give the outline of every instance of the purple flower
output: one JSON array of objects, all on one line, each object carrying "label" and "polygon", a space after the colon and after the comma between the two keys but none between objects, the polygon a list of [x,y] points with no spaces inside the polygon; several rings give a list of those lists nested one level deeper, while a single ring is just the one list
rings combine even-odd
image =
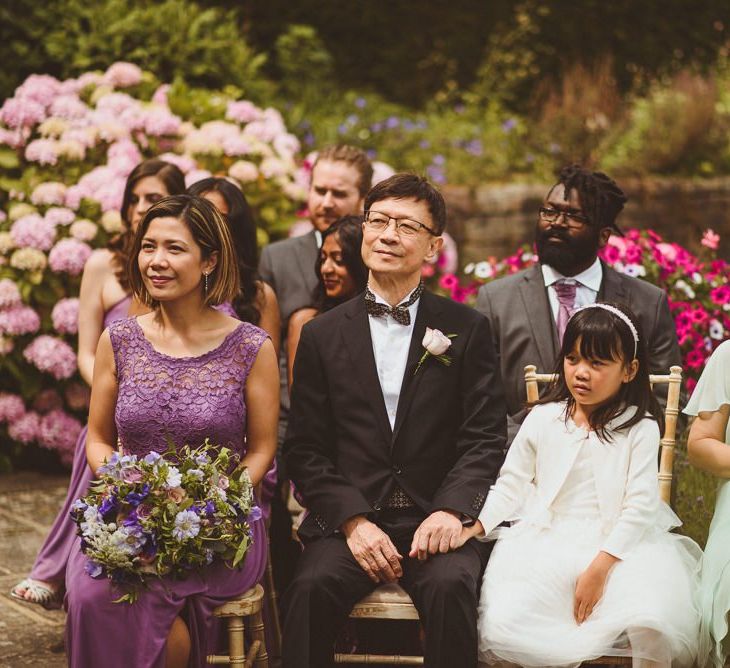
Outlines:
[{"label": "purple flower", "polygon": [[502,130],[506,133],[508,133],[515,128],[517,124],[515,119],[511,118],[508,119],[502,123]]},{"label": "purple flower", "polygon": [[156,451],[152,451],[144,457],[143,462],[149,465],[154,465],[162,458],[160,454]]},{"label": "purple flower", "polygon": [[112,493],[104,499],[99,508],[99,512],[106,520],[108,515],[115,513],[118,507],[118,500],[116,496]]},{"label": "purple flower", "polygon": [[[146,499],[149,493],[150,485],[145,483],[142,488],[139,492],[131,492],[126,495],[125,500],[127,503],[136,508],[145,499]],[[135,522],[137,517],[135,512]]]},{"label": "purple flower", "polygon": [[103,573],[103,567],[98,563],[89,559],[86,563],[84,567],[86,574],[93,578],[99,578]]},{"label": "purple flower", "polygon": [[195,512],[189,510],[185,510],[177,513],[174,524],[172,535],[178,542],[182,542],[198,535],[200,528],[200,519]]},{"label": "purple flower", "polygon": [[249,523],[251,523],[260,520],[262,516],[262,511],[259,506],[253,505],[249,513],[248,518]]},{"label": "purple flower", "polygon": [[358,97],[355,101],[355,106],[360,109],[361,109],[365,108],[367,104],[367,100],[366,99],[362,97]]},{"label": "purple flower", "polygon": [[210,500],[206,502],[204,509],[205,514],[209,516],[213,516],[216,512],[216,508],[215,503],[211,500]]}]

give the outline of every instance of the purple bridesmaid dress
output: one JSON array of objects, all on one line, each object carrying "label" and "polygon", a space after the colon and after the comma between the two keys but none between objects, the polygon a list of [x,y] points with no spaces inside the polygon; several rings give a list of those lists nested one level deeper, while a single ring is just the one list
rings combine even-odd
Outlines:
[{"label": "purple bridesmaid dress", "polygon": [[[76,537],[76,527],[69,515],[71,507],[75,500],[85,495],[92,479],[92,474],[87,462],[85,449],[87,429],[85,426],[80,433],[76,444],[68,490],[64,503],[51,528],[37,556],[29,576],[33,579],[45,582],[52,582],[62,586],[65,579],[67,562]],[[126,296],[107,311],[104,318],[104,328],[108,327],[113,322],[126,318],[132,300],[130,296]]]},{"label": "purple bridesmaid dress", "polygon": [[[213,442],[244,454],[246,429],[245,382],[260,348],[268,336],[264,331],[248,323],[242,323],[215,349],[201,356],[177,358],[159,353],[147,340],[134,317],[112,324],[110,331],[118,381],[118,395],[115,413],[117,432],[125,452],[143,456],[153,450],[163,453],[167,448],[168,438],[178,444],[199,444],[207,437]],[[85,573],[86,559],[76,544],[71,554],[67,571],[65,604],[67,609],[66,642],[69,664],[73,668],[100,666],[107,668],[163,668],[166,640],[175,616],[181,615],[188,626],[192,642],[190,666],[205,666],[206,655],[214,651],[218,628],[211,611],[223,602],[255,585],[263,576],[267,555],[266,535],[262,519],[252,523],[253,542],[240,569],[231,569],[220,563],[192,572],[183,580],[164,578],[152,582],[133,605],[112,603],[119,594],[105,578],[95,580]]]}]

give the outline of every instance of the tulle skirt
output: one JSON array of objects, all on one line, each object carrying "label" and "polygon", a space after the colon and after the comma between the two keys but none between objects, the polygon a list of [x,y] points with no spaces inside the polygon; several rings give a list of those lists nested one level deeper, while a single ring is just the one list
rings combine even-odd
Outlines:
[{"label": "tulle skirt", "polygon": [[486,569],[479,607],[479,653],[481,663],[507,662],[529,667],[577,666],[583,661],[604,656],[634,656],[634,666],[641,660],[655,661],[666,666],[691,666],[696,658],[700,619],[696,598],[698,562],[701,555],[699,547],[690,539],[658,529],[651,529],[625,558],[614,566],[607,580],[603,596],[585,622],[579,626],[572,615],[576,580],[597,555],[605,538],[600,520],[555,517],[548,528],[522,522],[502,531]]}]

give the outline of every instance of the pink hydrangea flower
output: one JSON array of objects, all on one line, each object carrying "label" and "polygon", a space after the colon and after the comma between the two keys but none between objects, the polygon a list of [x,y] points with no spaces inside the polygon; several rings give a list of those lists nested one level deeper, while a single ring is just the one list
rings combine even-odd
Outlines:
[{"label": "pink hydrangea flower", "polygon": [[59,408],[49,412],[40,419],[38,434],[37,439],[40,445],[50,449],[72,453],[76,446],[76,442],[82,429],[81,423],[76,419]]},{"label": "pink hydrangea flower", "polygon": [[160,155],[158,158],[176,166],[185,174],[193,170],[197,169],[197,162],[190,156],[168,152]]},{"label": "pink hydrangea flower", "polygon": [[40,427],[40,416],[33,411],[29,411],[14,421],[8,423],[8,433],[11,439],[24,444],[28,444],[37,440]]},{"label": "pink hydrangea flower", "polygon": [[0,310],[0,334],[6,335],[17,336],[38,332],[41,322],[39,316],[31,307],[21,304],[6,309]]},{"label": "pink hydrangea flower", "polygon": [[7,278],[0,280],[0,309],[6,309],[21,304],[21,297],[19,289],[16,283],[12,279]]},{"label": "pink hydrangea flower", "polygon": [[80,383],[72,382],[66,387],[65,394],[66,401],[69,407],[74,410],[85,410],[89,408],[90,390],[88,386]]},{"label": "pink hydrangea flower", "polygon": [[198,169],[188,172],[185,176],[185,183],[188,188],[193,184],[204,179],[208,178],[213,175],[210,171],[202,169]]},{"label": "pink hydrangea flower", "polygon": [[2,392],[0,395],[0,422],[14,422],[16,421],[25,414],[25,405],[22,398],[18,395],[9,393]]},{"label": "pink hydrangea flower", "polygon": [[28,128],[42,122],[46,117],[44,105],[41,104],[31,99],[23,99],[16,97],[6,100],[0,110],[0,120],[7,126],[13,129]]},{"label": "pink hydrangea flower", "polygon": [[61,83],[55,77],[45,74],[32,74],[15,90],[15,96],[24,100],[32,100],[39,103],[44,107],[48,107],[52,102],[54,98],[60,94],[61,90]]},{"label": "pink hydrangea flower", "polygon": [[85,264],[92,252],[91,247],[85,243],[72,238],[67,238],[59,241],[51,250],[48,257],[48,262],[51,269],[56,272],[64,272],[77,277],[83,270]]},{"label": "pink hydrangea flower", "polygon": [[75,222],[70,226],[69,231],[72,237],[81,241],[88,242],[92,240],[96,237],[98,230],[98,226],[89,220],[83,219]]},{"label": "pink hydrangea flower", "polygon": [[113,64],[108,68],[104,75],[104,82],[114,87],[121,88],[133,86],[139,84],[142,80],[143,73],[140,67],[132,63],[121,61]]},{"label": "pink hydrangea flower", "polygon": [[58,301],[52,310],[51,317],[55,331],[61,334],[77,334],[78,330],[79,298],[65,298]]},{"label": "pink hydrangea flower", "polygon": [[256,105],[251,102],[246,100],[240,101],[232,101],[228,103],[226,113],[226,119],[245,124],[257,120],[261,118],[262,112]]},{"label": "pink hydrangea flower", "polygon": [[67,120],[74,120],[83,119],[89,113],[90,109],[74,94],[65,94],[57,97],[53,100],[50,106],[50,115]]},{"label": "pink hydrangea flower", "polygon": [[158,106],[154,106],[147,109],[144,114],[144,129],[148,135],[155,136],[164,136],[177,135],[182,122],[180,118],[172,113],[166,108]]},{"label": "pink hydrangea flower", "polygon": [[63,340],[47,335],[40,335],[24,349],[23,357],[41,371],[49,374],[57,380],[66,379],[73,375],[77,367],[76,356],[72,348]]},{"label": "pink hydrangea flower", "polygon": [[47,211],[44,217],[46,221],[54,225],[69,225],[74,221],[76,217],[74,213],[71,209],[64,207],[50,207]]},{"label": "pink hydrangea flower", "polygon": [[30,214],[20,218],[14,222],[10,230],[12,240],[16,247],[21,248],[28,247],[46,251],[52,247],[56,237],[56,228],[53,223],[37,214]]},{"label": "pink hydrangea flower", "polygon": [[152,97],[151,100],[154,103],[165,106],[168,106],[168,94],[171,87],[170,84],[162,84],[157,88]]},{"label": "pink hydrangea flower", "polygon": [[96,112],[92,115],[94,123],[99,125],[119,119],[123,114],[129,110],[138,110],[140,104],[136,99],[125,93],[115,92],[111,92],[98,99],[96,106]]},{"label": "pink hydrangea flower", "polygon": [[57,164],[58,158],[57,141],[49,139],[36,139],[26,146],[25,157],[28,161],[37,162],[42,165],[49,165],[53,166]]},{"label": "pink hydrangea flower", "polygon": [[53,410],[62,408],[63,404],[63,400],[57,391],[51,388],[46,388],[37,394],[33,401],[32,407],[37,412],[43,415]]},{"label": "pink hydrangea flower", "polygon": [[142,155],[137,146],[131,139],[125,139],[113,143],[109,148],[107,154],[108,166],[125,179],[135,166],[142,161]]},{"label": "pink hydrangea flower", "polygon": [[32,203],[37,206],[41,206],[60,205],[64,204],[67,187],[63,183],[50,181],[39,184],[33,191],[30,197]]}]

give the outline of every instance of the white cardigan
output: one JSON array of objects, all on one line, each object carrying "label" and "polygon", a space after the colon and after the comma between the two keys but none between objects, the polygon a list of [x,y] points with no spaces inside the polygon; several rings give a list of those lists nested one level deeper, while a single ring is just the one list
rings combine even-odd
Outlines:
[{"label": "white cardigan", "polygon": [[[572,421],[565,422],[565,402],[536,406],[526,418],[510,448],[497,480],[491,488],[479,517],[486,533],[478,538],[485,541],[490,532],[506,520],[540,518],[543,524],[550,522],[551,507],[573,465],[581,444],[588,438],[603,529],[606,538],[601,548],[621,560],[641,538],[647,528],[657,520],[660,503],[657,480],[658,469],[659,427],[653,419],[645,419],[627,430],[612,431],[613,441],[602,442],[595,433],[576,426]],[[609,425],[609,429],[626,421],[636,408],[630,407]]]}]

